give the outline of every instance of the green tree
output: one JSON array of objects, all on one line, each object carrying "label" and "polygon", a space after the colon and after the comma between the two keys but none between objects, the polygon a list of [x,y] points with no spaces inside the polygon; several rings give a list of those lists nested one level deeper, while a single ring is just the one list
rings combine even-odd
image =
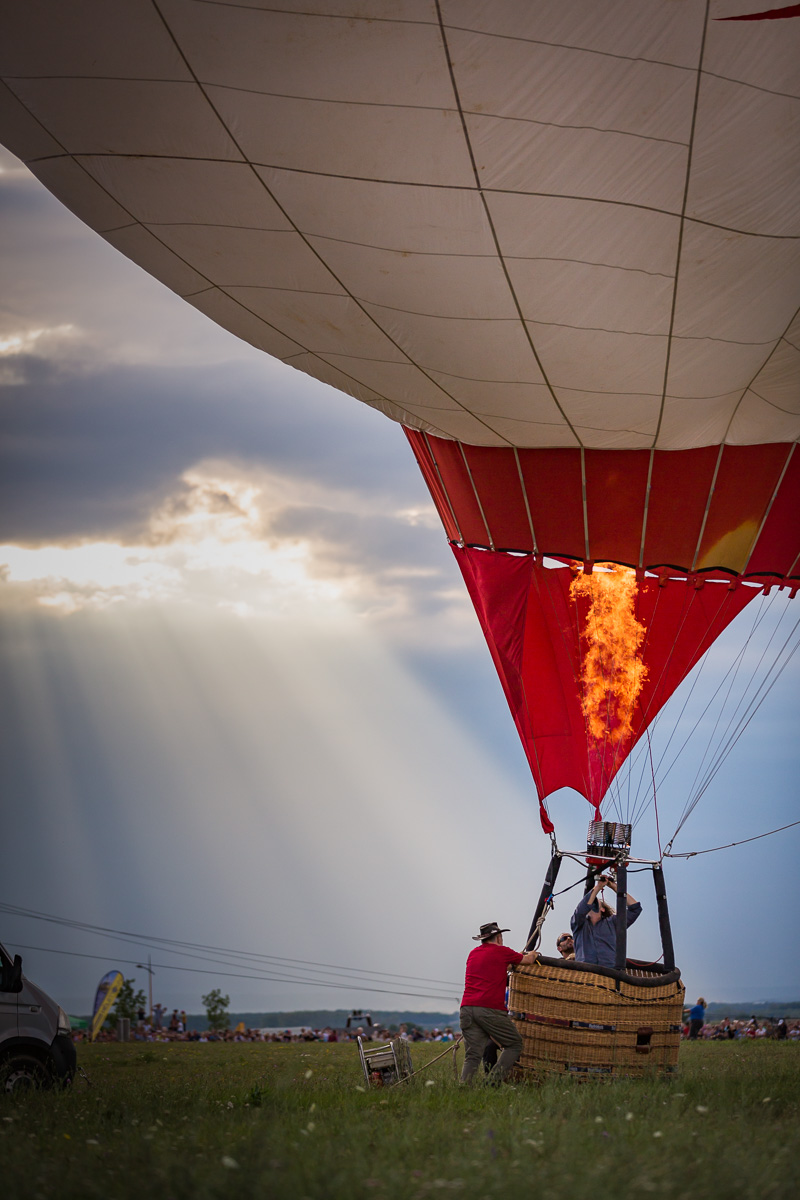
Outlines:
[{"label": "green tree", "polygon": [[139,1009],[146,1007],[146,998],[143,990],[134,991],[135,979],[125,979],[113,1008],[106,1021],[112,1028],[116,1027],[119,1018],[128,1018],[135,1023]]},{"label": "green tree", "polygon": [[226,1011],[230,1003],[229,995],[223,995],[219,989],[214,989],[201,998],[207,1015],[209,1028],[216,1031],[227,1029],[229,1025],[229,1017]]}]

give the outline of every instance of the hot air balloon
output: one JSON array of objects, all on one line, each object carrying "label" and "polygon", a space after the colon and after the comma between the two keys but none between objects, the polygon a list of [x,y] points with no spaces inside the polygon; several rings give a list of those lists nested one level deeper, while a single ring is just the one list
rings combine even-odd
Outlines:
[{"label": "hot air balloon", "polygon": [[[110,243],[231,333],[384,413],[404,427],[464,577],[531,767],[544,830],[554,830],[545,799],[565,785],[587,796],[595,821],[617,772],[663,705],[729,622],[762,591],[800,587],[800,455],[800,235],[796,190],[800,28],[795,6],[763,13],[746,1],[533,0],[525,5],[458,0],[349,0],[269,9],[249,3],[30,0],[6,16],[1,59],[0,137],[53,193]],[[626,976],[628,992],[661,992],[673,1012],[678,992],[659,861],[656,866],[668,971]],[[660,1033],[660,1063],[673,1063],[674,1030]],[[648,1037],[627,1056],[635,1066],[655,1046]],[[624,837],[613,857],[624,875]]]}]

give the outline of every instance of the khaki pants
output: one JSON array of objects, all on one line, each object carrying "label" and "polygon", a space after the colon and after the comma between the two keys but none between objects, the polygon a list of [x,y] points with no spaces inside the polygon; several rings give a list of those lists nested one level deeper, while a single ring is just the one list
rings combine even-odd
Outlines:
[{"label": "khaki pants", "polygon": [[481,1007],[467,1006],[460,1009],[460,1022],[465,1044],[465,1059],[461,1076],[462,1083],[471,1081],[480,1064],[484,1050],[489,1041],[493,1040],[503,1048],[497,1063],[490,1076],[491,1081],[502,1080],[520,1057],[523,1045],[521,1036],[505,1011]]}]

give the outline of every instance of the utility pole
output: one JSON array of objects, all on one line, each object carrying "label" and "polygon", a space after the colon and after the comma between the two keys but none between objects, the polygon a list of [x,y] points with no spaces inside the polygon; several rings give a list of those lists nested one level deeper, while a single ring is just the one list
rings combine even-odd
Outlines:
[{"label": "utility pole", "polygon": [[152,1027],[153,1019],[152,983],[154,972],[151,965],[151,956],[148,955],[147,965],[141,963],[137,964],[137,968],[146,970],[148,974],[149,1016],[149,1022]]}]

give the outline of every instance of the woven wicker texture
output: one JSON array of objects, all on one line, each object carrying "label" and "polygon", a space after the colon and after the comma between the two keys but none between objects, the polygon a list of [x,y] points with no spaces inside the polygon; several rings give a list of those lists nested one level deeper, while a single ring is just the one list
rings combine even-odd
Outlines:
[{"label": "woven wicker texture", "polygon": [[[520,1068],[534,1073],[565,1072],[581,1075],[597,1074],[630,1075],[671,1072],[677,1063],[684,989],[679,980],[653,986],[590,972],[577,972],[566,967],[538,963],[513,970],[509,982],[509,1012],[524,1040]],[[637,971],[637,978],[656,978],[655,972]]]}]

